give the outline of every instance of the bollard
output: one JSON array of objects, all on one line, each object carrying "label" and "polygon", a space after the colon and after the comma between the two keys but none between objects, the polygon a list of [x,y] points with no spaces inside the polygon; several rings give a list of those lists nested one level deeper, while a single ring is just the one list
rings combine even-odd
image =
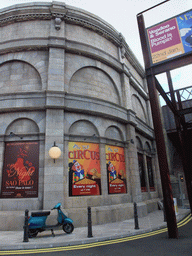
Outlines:
[{"label": "bollard", "polygon": [[88,223],[87,221],[88,225],[88,236],[86,237],[90,237],[88,238],[93,237],[92,232],[92,227],[91,214],[91,207],[88,207]]},{"label": "bollard", "polygon": [[27,208],[25,211],[25,217],[24,228],[23,226],[24,230],[24,235],[23,242],[28,242],[28,212],[29,212]]},{"label": "bollard", "polygon": [[137,205],[135,201],[134,204],[134,215],[135,225],[135,229],[139,229],[138,217],[137,210]]}]

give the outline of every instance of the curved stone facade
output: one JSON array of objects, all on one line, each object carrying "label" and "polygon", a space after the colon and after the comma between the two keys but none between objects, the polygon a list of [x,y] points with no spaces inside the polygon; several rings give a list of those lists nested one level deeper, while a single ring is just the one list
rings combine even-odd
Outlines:
[{"label": "curved stone facade", "polygon": [[[157,161],[155,153],[155,146],[149,102],[144,71],[125,41],[122,35],[100,18],[85,11],[57,2],[50,3],[36,3],[16,5],[0,10],[0,123],[0,158],[1,196],[0,201],[1,219],[5,212],[15,211],[15,216],[18,216],[18,223],[22,222],[24,210],[45,210],[51,208],[60,201],[76,225],[86,225],[87,206],[92,206],[93,224],[99,224],[105,222],[122,220],[133,216],[133,201],[137,202],[140,216],[156,208],[158,199],[161,195],[160,181]],[[54,142],[61,150],[61,157],[55,160],[51,159],[48,153]],[[19,229],[16,224],[11,227]]]}]

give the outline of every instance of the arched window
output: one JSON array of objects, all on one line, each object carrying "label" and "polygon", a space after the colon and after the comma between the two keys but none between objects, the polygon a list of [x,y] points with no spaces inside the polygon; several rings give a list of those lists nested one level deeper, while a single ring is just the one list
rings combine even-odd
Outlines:
[{"label": "arched window", "polygon": [[148,174],[149,183],[150,191],[155,191],[154,182],[153,171],[152,162],[152,158],[148,156],[146,158],[147,162],[147,166]]},{"label": "arched window", "polygon": [[69,91],[70,93],[74,93],[80,95],[88,96],[100,99],[118,104],[120,103],[120,99],[118,91],[115,84],[108,74],[107,74],[103,71],[94,67],[84,67],[76,72],[72,77],[70,81]]},{"label": "arched window", "polygon": [[105,133],[105,136],[106,138],[116,140],[123,141],[123,136],[121,131],[120,131],[118,127],[114,126],[109,126],[111,127],[108,127]]},{"label": "arched window", "polygon": [[29,91],[37,91],[41,90],[42,86],[42,84],[40,76],[36,69],[34,67],[27,63],[22,61],[17,61],[16,60],[12,61],[6,62],[1,65],[0,66],[0,74],[1,78],[0,89],[1,87],[0,93],[11,93]]},{"label": "arched window", "polygon": [[74,135],[81,136],[82,136],[83,139],[83,136],[89,136],[87,137],[93,136],[91,137],[97,136],[98,138],[99,134],[96,128],[90,121],[86,120],[79,120],[75,122],[71,125],[71,126],[69,130],[69,135],[72,136],[76,136]]},{"label": "arched window", "polygon": [[141,101],[136,95],[132,95],[132,99],[131,97],[133,110],[136,114],[136,116],[145,122],[147,121],[145,110]]},{"label": "arched window", "polygon": [[147,164],[148,178],[150,191],[155,191],[154,183],[153,170],[152,160],[151,153],[151,148],[148,142],[146,142],[145,145],[145,150],[147,154],[146,159]]}]

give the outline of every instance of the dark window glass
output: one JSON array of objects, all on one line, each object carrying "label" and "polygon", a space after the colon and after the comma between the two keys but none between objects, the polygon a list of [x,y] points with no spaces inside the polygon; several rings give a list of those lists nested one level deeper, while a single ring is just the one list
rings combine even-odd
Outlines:
[{"label": "dark window glass", "polygon": [[148,175],[149,181],[150,191],[155,191],[154,184],[153,172],[152,165],[152,158],[151,157],[147,157],[147,163]]},{"label": "dark window glass", "polygon": [[143,155],[139,153],[138,154],[138,160],[139,170],[140,178],[141,186],[141,190],[142,192],[146,192],[147,191],[146,184],[145,173],[144,166]]}]

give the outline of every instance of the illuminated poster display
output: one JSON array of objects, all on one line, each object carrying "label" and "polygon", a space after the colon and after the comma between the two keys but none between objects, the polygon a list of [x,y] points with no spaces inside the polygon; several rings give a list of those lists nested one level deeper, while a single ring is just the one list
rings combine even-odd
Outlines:
[{"label": "illuminated poster display", "polygon": [[179,28],[181,38],[185,54],[186,53],[192,51],[192,10],[180,15],[175,19],[177,19],[177,23]]},{"label": "illuminated poster display", "polygon": [[101,182],[100,161],[99,144],[91,143],[73,142],[69,142],[68,149],[69,149],[68,153],[69,179],[69,196],[79,196],[100,195],[101,193]]},{"label": "illuminated poster display", "polygon": [[1,198],[27,198],[38,197],[38,182],[39,160],[39,143],[30,141],[31,142],[9,142],[5,144],[4,164],[3,169],[2,177]]},{"label": "illuminated poster display", "polygon": [[111,194],[115,194],[126,193],[126,174],[125,161],[124,148],[115,146],[107,145],[105,146],[106,158],[107,177],[108,181],[108,193]]},{"label": "illuminated poster display", "polygon": [[185,54],[192,51],[192,10],[187,12],[157,25],[147,29],[147,33],[149,44],[151,54],[152,64],[156,63]]}]

